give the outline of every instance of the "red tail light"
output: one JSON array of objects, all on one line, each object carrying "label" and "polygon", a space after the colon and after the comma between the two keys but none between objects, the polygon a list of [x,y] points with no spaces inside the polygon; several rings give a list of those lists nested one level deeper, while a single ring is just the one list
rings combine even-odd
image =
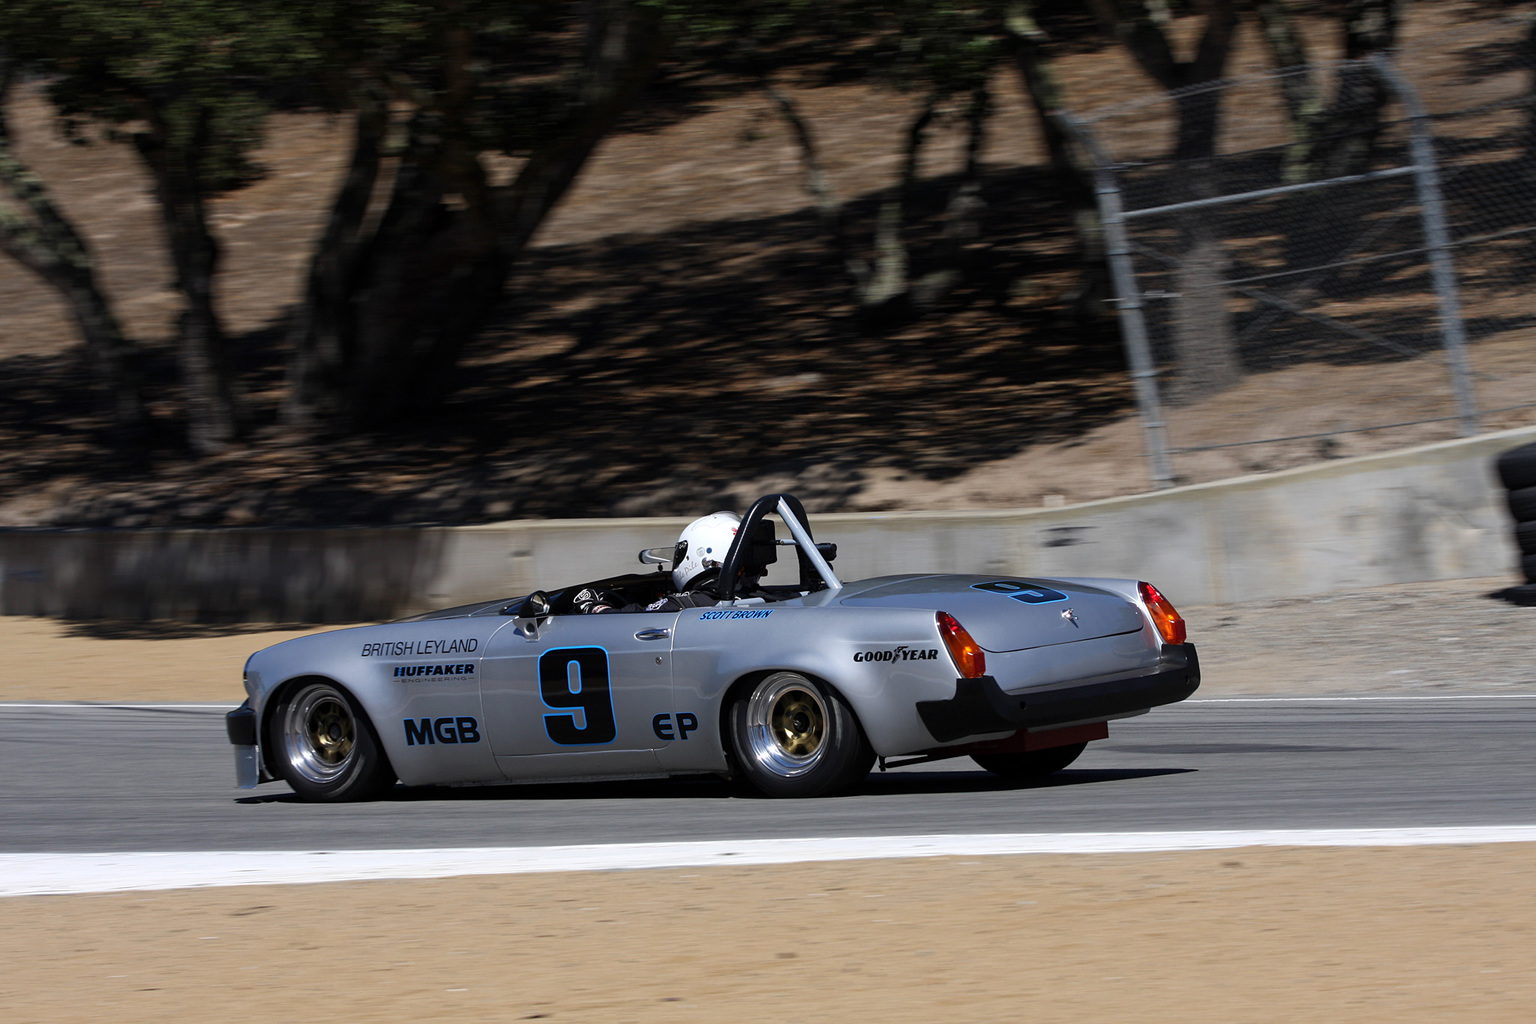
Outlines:
[{"label": "red tail light", "polygon": [[1164,642],[1168,644],[1185,644],[1187,637],[1187,631],[1185,621],[1170,602],[1151,583],[1142,582],[1138,584],[1141,596]]},{"label": "red tail light", "polygon": [[986,673],[985,655],[981,647],[957,620],[947,612],[938,611],[936,617],[939,631],[961,676],[965,678],[978,678]]}]

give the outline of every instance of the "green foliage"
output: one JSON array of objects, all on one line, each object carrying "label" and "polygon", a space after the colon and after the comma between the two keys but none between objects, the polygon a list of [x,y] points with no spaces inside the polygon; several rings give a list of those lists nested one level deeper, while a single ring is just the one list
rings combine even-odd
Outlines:
[{"label": "green foliage", "polygon": [[750,48],[761,68],[790,53],[820,57],[826,72],[843,76],[853,73],[868,76],[903,92],[923,92],[939,100],[973,92],[985,82],[1000,55],[1003,2],[966,3],[949,0],[798,0],[688,5],[692,41],[734,40],[743,48]]},{"label": "green foliage", "polygon": [[69,131],[79,138],[86,120],[101,120],[122,133],[160,132],[168,149],[186,155],[201,187],[212,193],[237,186],[255,173],[249,157],[259,144],[272,82],[304,73],[318,52],[291,16],[292,4],[267,0],[142,0],[130,3],[111,0],[8,0],[0,10],[0,43],[18,60],[47,76],[49,92]]}]

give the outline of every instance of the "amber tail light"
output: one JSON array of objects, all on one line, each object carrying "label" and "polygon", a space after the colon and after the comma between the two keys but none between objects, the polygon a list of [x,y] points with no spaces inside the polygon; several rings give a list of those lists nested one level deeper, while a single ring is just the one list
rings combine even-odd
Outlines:
[{"label": "amber tail light", "polygon": [[1168,644],[1184,644],[1188,636],[1185,621],[1170,602],[1151,583],[1142,582],[1138,584],[1142,600],[1150,613],[1153,621],[1164,642]]},{"label": "amber tail light", "polygon": [[965,678],[978,678],[986,673],[985,655],[981,647],[957,620],[947,612],[938,611],[936,616],[939,632],[961,676]]}]

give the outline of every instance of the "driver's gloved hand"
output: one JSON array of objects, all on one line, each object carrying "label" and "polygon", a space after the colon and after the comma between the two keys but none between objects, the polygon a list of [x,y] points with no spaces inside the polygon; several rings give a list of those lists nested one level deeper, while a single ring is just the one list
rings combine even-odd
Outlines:
[{"label": "driver's gloved hand", "polygon": [[573,599],[573,609],[580,614],[597,614],[617,611],[625,602],[621,596],[612,592],[589,587],[578,592]]}]

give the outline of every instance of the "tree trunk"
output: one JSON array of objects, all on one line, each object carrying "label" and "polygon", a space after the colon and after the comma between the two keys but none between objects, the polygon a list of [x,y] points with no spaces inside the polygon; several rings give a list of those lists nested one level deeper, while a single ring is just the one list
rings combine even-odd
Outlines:
[{"label": "tree trunk", "polygon": [[383,97],[366,88],[361,90],[354,132],[354,149],[346,177],[332,205],[327,224],[310,263],[304,298],[289,327],[288,340],[291,353],[283,417],[288,424],[305,429],[337,418],[342,411],[341,395],[347,388],[348,357],[356,322],[353,300],[361,232],[378,177],[383,156],[383,144],[389,121],[387,103]]},{"label": "tree trunk", "polygon": [[951,193],[945,212],[938,265],[911,283],[909,293],[912,305],[920,310],[929,307],[967,278],[970,271],[970,246],[981,237],[980,217],[986,205],[981,196],[980,152],[985,138],[986,124],[991,112],[991,95],[985,84],[973,92],[964,114],[967,125],[965,162],[960,181]]},{"label": "tree trunk", "polygon": [[132,136],[137,149],[153,176],[164,226],[177,275],[176,285],[187,303],[179,321],[178,360],[186,410],[189,447],[198,454],[214,454],[235,439],[239,429],[239,409],[230,370],[224,332],[215,308],[214,285],[220,248],[207,227],[202,190],[196,168],[198,140],[183,148],[169,144],[169,132],[155,110],[147,111],[148,129]]},{"label": "tree trunk", "polygon": [[378,172],[384,124],[377,111],[360,110],[353,162],[313,259],[305,304],[291,330],[297,346],[289,373],[288,420],[300,424],[327,421],[344,430],[375,428],[436,407],[452,388],[458,356],[499,302],[507,277],[540,225],[569,189],[595,147],[633,101],[659,62],[666,41],[656,13],[623,0],[598,0],[591,5],[587,60],[571,92],[571,113],[538,143],[511,184],[492,188],[486,182],[463,122],[472,54],[468,44],[456,48],[448,73],[450,88],[441,106],[419,109],[413,118],[385,209],[372,230],[363,229]]},{"label": "tree trunk", "polygon": [[1287,185],[1309,180],[1311,172],[1309,156],[1322,125],[1323,107],[1310,70],[1310,63],[1304,38],[1296,30],[1294,22],[1282,0],[1253,0],[1275,67],[1281,74],[1279,85],[1289,122],[1291,142],[1286,151],[1282,179]]},{"label": "tree trunk", "polygon": [[1180,259],[1174,274],[1176,297],[1173,302],[1175,355],[1179,371],[1169,398],[1176,403],[1187,403],[1204,399],[1236,384],[1242,379],[1242,369],[1231,327],[1225,278],[1227,262],[1220,235],[1212,218],[1202,211],[1193,211],[1183,222]]},{"label": "tree trunk", "polygon": [[137,435],[148,420],[138,376],[134,346],[124,335],[108,302],[97,285],[89,247],[52,200],[44,183],[15,157],[11,147],[5,106],[11,80],[9,63],[0,53],[0,183],[18,208],[0,202],[0,249],[59,291],[68,305],[83,339],[99,408],[109,417],[117,437]]},{"label": "tree trunk", "polygon": [[806,189],[810,194],[818,217],[840,260],[854,282],[856,290],[860,290],[872,272],[868,262],[855,254],[846,228],[844,207],[832,190],[820,160],[820,153],[814,133],[791,96],[776,86],[765,76],[759,80],[765,92],[788,125],[798,144]]},{"label": "tree trunk", "polygon": [[1532,19],[1521,46],[1520,55],[1531,78],[1528,90],[1528,106],[1525,123],[1524,157],[1528,164],[1536,164],[1536,19]]},{"label": "tree trunk", "polygon": [[1348,0],[1343,17],[1346,60],[1362,62],[1345,65],[1340,71],[1335,101],[1324,116],[1322,135],[1314,147],[1312,162],[1318,177],[1325,178],[1361,173],[1370,167],[1381,128],[1381,115],[1392,94],[1374,68],[1363,61],[1374,53],[1390,49],[1395,43],[1396,28],[1401,19],[1403,0]]},{"label": "tree trunk", "polygon": [[1042,138],[1048,152],[1060,197],[1071,214],[1077,239],[1081,281],[1073,301],[1079,319],[1100,317],[1110,292],[1109,272],[1093,182],[1093,168],[1078,144],[1068,121],[1061,88],[1043,48],[1048,39],[1032,17],[1033,3],[1016,3],[1009,8],[1004,24],[1009,51],[1024,88],[1036,111]]},{"label": "tree trunk", "polygon": [[[1177,121],[1171,182],[1173,197],[1186,202],[1217,195],[1214,160],[1222,94],[1220,88],[1194,88],[1218,82],[1223,76],[1239,19],[1234,0],[1206,0],[1206,24],[1193,59],[1176,61],[1171,42],[1162,29],[1163,17],[1147,0],[1089,0],[1097,16],[1128,47],[1142,69],[1173,94]],[[1215,215],[1206,208],[1193,208],[1177,215],[1181,239],[1179,263],[1174,275],[1178,296],[1174,304],[1173,341],[1178,370],[1173,398],[1184,403],[1206,398],[1240,381],[1242,370],[1231,327],[1224,276],[1226,261]]]},{"label": "tree trunk", "polygon": [[909,313],[909,256],[903,237],[906,215],[913,200],[922,145],[935,112],[934,98],[929,97],[907,129],[901,180],[881,202],[877,214],[873,244],[874,256],[870,271],[857,285],[857,303],[865,316],[880,320]]}]

